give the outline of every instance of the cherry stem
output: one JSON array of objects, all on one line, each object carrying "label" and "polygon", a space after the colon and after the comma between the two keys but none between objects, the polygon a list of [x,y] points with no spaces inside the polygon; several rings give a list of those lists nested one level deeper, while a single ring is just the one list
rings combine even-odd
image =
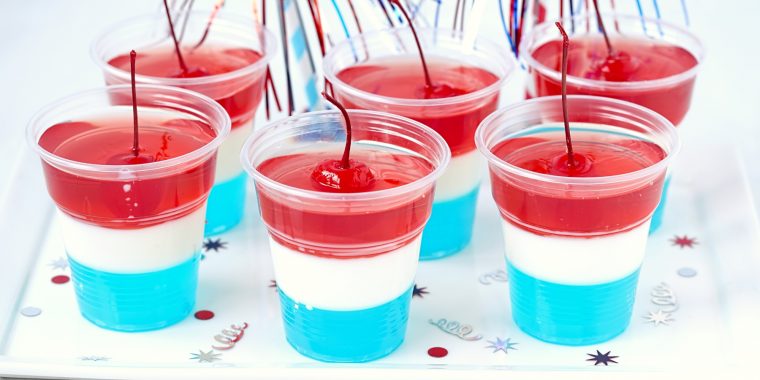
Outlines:
[{"label": "cherry stem", "polygon": [[562,101],[563,115],[568,161],[568,166],[572,168],[576,166],[573,150],[570,131],[568,107],[567,104],[567,88],[566,84],[567,80],[567,75],[569,38],[562,25],[559,21],[555,23],[562,35],[563,40],[562,61],[562,72],[561,89]]},{"label": "cherry stem", "polygon": [[406,10],[399,0],[389,0],[390,3],[396,5],[401,11],[404,17],[407,21],[411,30],[416,44],[418,49],[422,66],[424,73],[426,85],[427,89],[432,89],[433,87],[432,81],[430,77],[428,69],[424,55],[419,39],[412,20],[408,14]]},{"label": "cherry stem", "polygon": [[226,0],[218,0],[215,4],[213,9],[209,17],[204,31],[201,38],[197,44],[193,47],[193,51],[194,50],[200,47],[205,41],[209,34],[212,25],[214,20],[220,9],[224,6]]},{"label": "cherry stem", "polygon": [[176,36],[170,11],[167,0],[163,0],[163,2],[168,22],[171,34],[179,64],[180,67],[183,73],[187,73],[188,69],[185,63],[181,53],[179,44],[178,40]]},{"label": "cherry stem", "polygon": [[343,169],[350,169],[350,163],[349,158],[352,139],[352,131],[350,118],[348,113],[344,106],[326,92],[322,91],[322,95],[327,101],[331,103],[338,108],[341,112],[343,116],[345,122],[346,136],[346,141],[343,154],[341,161],[341,165]]},{"label": "cherry stem", "polygon": [[614,50],[612,46],[601,16],[599,9],[597,0],[593,0],[594,7],[597,19],[598,25],[603,35],[608,51],[608,56],[612,56],[614,54]]},{"label": "cherry stem", "polygon": [[139,144],[138,121],[137,101],[136,88],[136,54],[135,50],[131,50],[130,54],[131,76],[132,107],[133,115],[133,142],[132,153],[136,158],[139,154]]}]

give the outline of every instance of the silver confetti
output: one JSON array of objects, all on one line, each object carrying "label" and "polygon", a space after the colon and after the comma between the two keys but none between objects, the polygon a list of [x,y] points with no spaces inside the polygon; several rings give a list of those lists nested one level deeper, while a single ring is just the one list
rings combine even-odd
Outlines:
[{"label": "silver confetti", "polygon": [[431,324],[438,327],[441,331],[455,336],[463,340],[470,341],[476,341],[482,339],[482,335],[469,336],[473,331],[473,326],[465,324],[461,324],[456,321],[449,321],[444,318],[442,318],[437,321],[430,319],[429,322]]},{"label": "silver confetti", "polygon": [[664,312],[663,310],[659,310],[656,312],[652,312],[650,311],[648,315],[643,317],[645,319],[645,323],[652,323],[655,327],[661,325],[669,325],[669,323],[674,321],[671,313]]},{"label": "silver confetti", "polygon": [[493,282],[507,282],[508,278],[507,273],[503,270],[498,270],[482,274],[479,278],[479,282],[484,285],[489,285]]},{"label": "silver confetti", "polygon": [[680,268],[677,272],[678,275],[685,278],[689,278],[694,277],[697,275],[697,271],[695,269],[688,267],[682,267],[684,268]]},{"label": "silver confetti", "polygon": [[110,358],[102,356],[84,356],[79,358],[81,359],[79,360],[86,361],[98,362],[103,361],[108,361]]},{"label": "silver confetti", "polygon": [[69,265],[67,259],[63,257],[59,257],[48,264],[52,269],[59,269],[63,270],[67,269]]},{"label": "silver confetti", "polygon": [[665,282],[655,286],[651,293],[651,302],[656,305],[665,307],[662,310],[665,312],[672,313],[678,310],[679,306],[678,307],[677,299],[675,294]]},{"label": "silver confetti", "polygon": [[211,363],[215,361],[222,360],[218,357],[222,355],[221,353],[216,353],[212,350],[208,352],[204,352],[203,350],[199,350],[199,353],[191,353],[190,360],[198,360],[198,363]]},{"label": "silver confetti", "polygon": [[25,316],[26,317],[35,317],[41,314],[42,310],[40,308],[29,306],[30,307],[25,307],[20,310],[21,315]]}]

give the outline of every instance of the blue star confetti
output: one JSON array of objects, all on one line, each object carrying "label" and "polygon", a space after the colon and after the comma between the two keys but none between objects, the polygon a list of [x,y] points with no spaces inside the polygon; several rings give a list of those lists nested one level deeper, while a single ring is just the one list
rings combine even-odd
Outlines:
[{"label": "blue star confetti", "polygon": [[212,239],[208,238],[203,244],[203,248],[205,252],[213,251],[217,252],[221,249],[226,249],[227,243],[222,241],[221,238],[217,239]]},{"label": "blue star confetti", "polygon": [[516,342],[511,342],[511,337],[504,340],[496,336],[495,341],[487,341],[490,345],[485,348],[493,349],[493,353],[503,351],[506,355],[510,349],[517,350],[514,346],[520,344]]},{"label": "blue star confetti", "polygon": [[413,297],[415,297],[424,298],[424,295],[430,294],[429,293],[426,289],[428,288],[426,287],[418,287],[417,284],[414,284],[413,293]]},{"label": "blue star confetti", "polygon": [[610,363],[619,363],[615,360],[620,356],[614,356],[610,355],[611,351],[609,351],[603,354],[598,350],[596,350],[596,354],[586,354],[591,357],[585,360],[588,361],[595,361],[594,365],[596,366],[603,363],[606,367]]}]

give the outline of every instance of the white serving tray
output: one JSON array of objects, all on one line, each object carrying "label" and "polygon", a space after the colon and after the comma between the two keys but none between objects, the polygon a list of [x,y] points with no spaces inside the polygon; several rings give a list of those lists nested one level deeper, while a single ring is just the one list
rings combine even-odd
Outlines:
[{"label": "white serving tray", "polygon": [[[385,379],[393,377],[421,379],[472,378],[544,378],[562,373],[564,378],[642,378],[681,378],[688,375],[738,373],[750,376],[760,334],[760,245],[758,225],[743,168],[730,146],[690,146],[678,159],[663,227],[651,237],[641,278],[632,322],[626,333],[606,343],[585,347],[565,347],[544,343],[525,335],[511,322],[507,284],[488,274],[505,269],[499,219],[489,191],[481,191],[473,244],[464,252],[448,259],[421,263],[416,282],[429,293],[413,298],[406,342],[390,356],[370,363],[351,365],[324,364],[298,355],[284,340],[277,293],[269,284],[273,277],[265,231],[254,210],[249,210],[245,223],[231,233],[219,236],[227,248],[206,252],[201,268],[196,310],[212,310],[216,316],[208,321],[191,317],[164,330],[144,333],[118,333],[101,329],[84,320],[78,313],[71,282],[57,285],[50,278],[70,272],[49,264],[65,255],[52,204],[47,195],[37,159],[25,151],[5,198],[0,197],[0,376],[103,378],[242,378]],[[241,340],[210,364],[192,358],[194,353],[210,351],[223,327],[244,322],[250,326]],[[653,304],[652,289],[663,282],[674,292],[678,306],[668,326],[648,324],[642,316],[669,306]],[[483,335],[481,340],[467,341],[442,331],[428,321],[442,318],[473,326],[470,336]],[[519,343],[506,353],[487,348],[497,337]],[[619,357],[607,366],[586,360],[598,351]],[[693,248],[674,246],[671,240],[676,235],[697,238]],[[437,359],[427,354],[430,347],[445,347],[449,355]],[[30,306],[42,310],[37,317],[24,316]]]}]

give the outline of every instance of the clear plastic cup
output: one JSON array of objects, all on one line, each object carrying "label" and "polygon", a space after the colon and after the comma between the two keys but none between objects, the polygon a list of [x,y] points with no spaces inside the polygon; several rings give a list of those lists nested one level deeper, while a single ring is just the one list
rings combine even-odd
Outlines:
[{"label": "clear plastic cup", "polygon": [[[665,152],[664,158],[650,166],[623,174],[591,177],[571,177],[542,174],[515,166],[494,154],[493,149],[505,141],[517,138],[539,138],[564,144],[564,130],[560,96],[535,98],[499,110],[483,121],[476,134],[476,143],[489,162],[493,196],[502,216],[513,320],[523,331],[541,340],[564,345],[586,345],[606,341],[622,333],[630,321],[640,267],[644,256],[651,217],[659,201],[669,162],[680,146],[677,131],[667,119],[653,111],[631,103],[608,98],[570,95],[568,101],[573,142],[577,153],[583,144],[606,144],[611,141],[626,142],[615,149],[628,160],[639,160],[647,151],[648,143],[655,144]],[[508,154],[518,154],[523,148],[516,148]],[[526,146],[537,146],[540,142],[529,142]]]},{"label": "clear plastic cup", "polygon": [[[246,175],[238,160],[243,143],[253,129],[253,119],[263,93],[267,65],[276,51],[277,42],[271,33],[251,18],[220,12],[215,19],[204,45],[249,48],[263,55],[258,61],[240,69],[222,74],[193,78],[171,78],[136,75],[137,83],[173,86],[201,93],[215,100],[225,108],[232,120],[232,129],[229,137],[219,149],[217,165],[217,179],[210,196],[207,214],[206,235],[220,234],[236,226],[242,220],[246,195]],[[156,13],[127,20],[112,27],[96,38],[91,47],[91,56],[104,73],[106,84],[130,84],[130,72],[111,65],[109,61],[134,49],[140,54],[141,50],[146,50],[172,46],[166,19],[162,14]],[[199,40],[207,24],[209,12],[199,10],[190,13],[184,33],[182,46],[194,44]]]},{"label": "clear plastic cup", "polygon": [[[704,50],[700,39],[688,30],[676,25],[660,20],[631,15],[605,14],[603,20],[606,29],[613,41],[630,37],[643,37],[657,41],[664,41],[685,49],[697,59],[697,65],[690,69],[681,73],[655,80],[614,82],[591,79],[571,75],[567,75],[567,93],[608,97],[632,102],[653,110],[664,116],[677,126],[682,122],[689,108],[697,74],[704,59]],[[562,40],[553,22],[547,22],[536,27],[527,34],[520,44],[520,53],[528,68],[527,97],[535,97],[557,95],[561,94],[561,71],[548,67],[534,58],[534,51],[548,42]],[[592,15],[581,15],[561,20],[572,41],[573,37],[588,35],[600,35],[596,18]],[[652,221],[652,232],[661,225],[670,178],[667,179],[662,200]],[[568,26],[575,23],[575,32]]]},{"label": "clear plastic cup", "polygon": [[[444,174],[438,182],[432,215],[423,235],[421,259],[435,259],[451,255],[464,249],[470,243],[475,213],[476,200],[482,175],[481,171],[482,161],[474,146],[474,132],[480,122],[498,107],[500,91],[511,74],[517,70],[514,60],[506,47],[481,36],[472,43],[467,43],[462,33],[444,30],[424,29],[417,31],[429,66],[445,60],[446,64],[460,63],[471,65],[489,72],[498,78],[495,82],[477,91],[468,94],[439,99],[412,99],[384,96],[364,91],[340,79],[340,72],[357,64],[374,61],[391,62],[395,58],[420,60],[410,28],[398,28],[377,32],[372,32],[358,35],[337,45],[328,52],[323,64],[326,79],[331,83],[337,98],[348,108],[365,109],[392,113],[413,119],[430,127],[443,136],[452,151],[452,160]],[[414,70],[421,70],[421,66],[415,66]]]},{"label": "clear plastic cup", "polygon": [[[41,110],[30,122],[27,129],[28,142],[40,156],[48,190],[60,213],[60,224],[80,311],[85,318],[103,328],[122,331],[143,331],[161,328],[180,321],[192,311],[195,301],[198,265],[201,253],[206,202],[213,183],[217,148],[229,133],[230,120],[223,108],[209,98],[186,90],[161,86],[144,85],[137,87],[139,120],[154,126],[169,120],[184,119],[205,123],[213,129],[217,136],[201,148],[177,157],[149,163],[130,165],[94,164],[74,161],[50,152],[38,143],[48,129],[60,123],[105,120],[132,123],[131,86],[113,86],[82,92],[60,100]],[[70,139],[81,133],[76,123],[72,123],[56,133],[71,134]],[[131,140],[124,145],[127,153]]]},{"label": "clear plastic cup", "polygon": [[245,144],[241,158],[256,186],[261,215],[270,235],[270,244],[287,341],[304,356],[328,362],[364,362],[388,355],[403,342],[420,248],[422,230],[431,212],[435,180],[441,175],[450,158],[450,152],[444,140],[432,130],[417,122],[390,114],[358,110],[349,112],[353,131],[352,158],[363,152],[379,151],[417,159],[429,165],[427,174],[400,186],[374,191],[350,193],[332,193],[301,189],[276,181],[260,171],[261,165],[269,160],[303,153],[334,152],[339,159],[346,137],[340,112],[334,111],[306,113],[276,122],[253,134]]}]

